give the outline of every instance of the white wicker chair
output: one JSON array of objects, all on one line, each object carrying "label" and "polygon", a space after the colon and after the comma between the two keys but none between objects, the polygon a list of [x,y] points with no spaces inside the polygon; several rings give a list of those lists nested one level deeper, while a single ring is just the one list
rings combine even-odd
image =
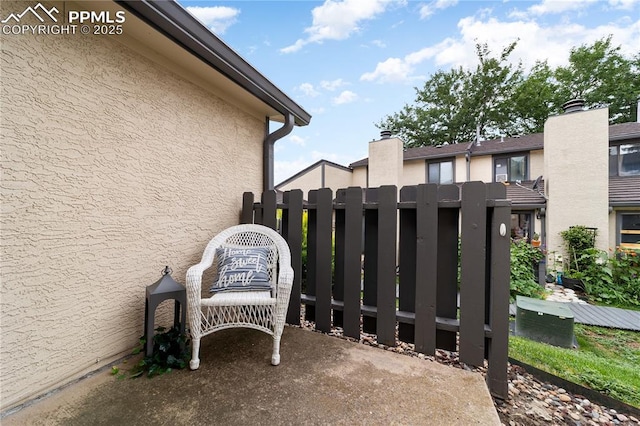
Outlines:
[{"label": "white wicker chair", "polygon": [[[200,364],[199,353],[201,338],[214,332],[229,328],[241,327],[257,329],[273,336],[273,350],[271,363],[277,366],[280,362],[280,341],[284,326],[293,279],[293,270],[291,266],[290,251],[286,242],[276,231],[262,225],[249,224],[234,226],[223,231],[212,239],[205,249],[201,262],[188,269],[186,278],[189,326],[192,342],[192,358],[189,365],[192,370],[198,369]],[[271,291],[229,291],[215,294],[209,297],[202,297],[202,273],[212,266],[217,248],[223,245],[250,247],[271,247],[268,263],[268,271],[271,284]]]}]

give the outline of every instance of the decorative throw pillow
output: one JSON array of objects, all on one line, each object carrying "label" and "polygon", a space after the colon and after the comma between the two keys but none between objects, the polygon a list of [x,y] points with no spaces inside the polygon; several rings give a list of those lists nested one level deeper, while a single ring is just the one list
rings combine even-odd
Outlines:
[{"label": "decorative throw pillow", "polygon": [[242,247],[224,246],[216,249],[216,256],[218,264],[217,273],[210,291],[214,293],[224,291],[268,290],[271,286],[269,279],[267,259],[270,251],[270,247]]}]

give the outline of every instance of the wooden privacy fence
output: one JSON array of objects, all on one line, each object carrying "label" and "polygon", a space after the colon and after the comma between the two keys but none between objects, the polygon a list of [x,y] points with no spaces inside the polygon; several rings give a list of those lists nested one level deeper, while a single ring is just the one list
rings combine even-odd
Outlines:
[{"label": "wooden privacy fence", "polygon": [[[416,351],[434,356],[436,348],[459,352],[460,362],[480,367],[488,360],[487,380],[490,393],[501,398],[507,398],[508,321],[510,263],[509,236],[511,205],[504,185],[467,182],[460,186],[427,184],[402,187],[399,200],[396,186],[365,189],[354,187],[337,190],[335,197],[329,188],[310,191],[306,202],[300,189],[285,192],[281,203],[276,202],[276,191],[263,192],[260,202],[255,202],[253,193],[244,193],[241,223],[260,223],[280,231],[290,245],[295,278],[287,319],[290,324],[300,324],[301,303],[305,304],[306,319],[314,321],[316,329],[327,332],[334,326],[343,327],[344,335],[359,339],[361,331],[376,334],[379,343],[395,347],[396,339],[415,344]],[[303,210],[308,213],[306,277],[302,276]],[[277,209],[282,209],[281,222],[277,218]],[[305,294],[301,292],[305,278]]]}]

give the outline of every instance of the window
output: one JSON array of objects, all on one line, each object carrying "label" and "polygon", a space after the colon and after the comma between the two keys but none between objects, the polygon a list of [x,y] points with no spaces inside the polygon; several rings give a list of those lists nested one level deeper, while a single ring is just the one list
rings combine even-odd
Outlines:
[{"label": "window", "polygon": [[640,249],[640,214],[634,213],[621,213],[619,216],[620,229],[619,238],[619,245],[623,248]]},{"label": "window", "polygon": [[528,179],[528,157],[526,154],[517,155],[505,157],[494,157],[494,182],[507,182],[522,181]]},{"label": "window", "polygon": [[609,176],[635,176],[640,175],[640,143],[634,144],[627,144],[611,146],[609,150]]},{"label": "window", "polygon": [[454,183],[453,162],[451,159],[446,161],[436,162],[432,162],[428,163],[427,168],[427,183],[450,184]]}]

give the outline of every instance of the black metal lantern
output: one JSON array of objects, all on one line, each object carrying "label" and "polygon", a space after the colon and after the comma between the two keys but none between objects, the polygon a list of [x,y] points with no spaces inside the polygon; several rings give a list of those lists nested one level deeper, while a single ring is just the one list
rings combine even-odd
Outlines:
[{"label": "black metal lantern", "polygon": [[162,272],[162,278],[155,283],[146,287],[145,318],[145,328],[144,332],[145,342],[145,355],[150,357],[153,353],[153,342],[154,330],[155,310],[163,301],[173,299],[175,300],[174,317],[174,327],[179,328],[181,333],[185,332],[186,312],[186,291],[185,287],[175,281],[170,274],[172,271],[167,265]]}]

